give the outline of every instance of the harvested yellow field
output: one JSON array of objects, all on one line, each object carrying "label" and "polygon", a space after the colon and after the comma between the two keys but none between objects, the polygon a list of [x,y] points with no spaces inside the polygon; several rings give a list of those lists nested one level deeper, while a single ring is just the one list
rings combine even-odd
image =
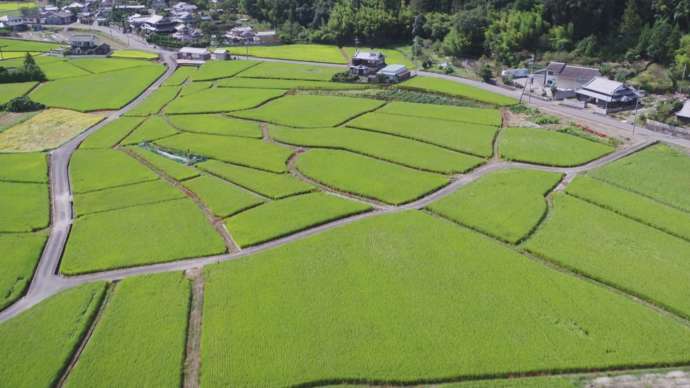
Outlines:
[{"label": "harvested yellow field", "polygon": [[49,109],[39,113],[27,120],[0,133],[0,152],[30,152],[48,150],[59,146],[73,137],[102,120],[104,116],[60,109]]}]

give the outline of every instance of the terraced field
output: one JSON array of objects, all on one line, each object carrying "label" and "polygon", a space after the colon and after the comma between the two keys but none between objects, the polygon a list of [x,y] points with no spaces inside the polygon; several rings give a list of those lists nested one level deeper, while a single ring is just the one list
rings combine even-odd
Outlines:
[{"label": "terraced field", "polygon": [[279,97],[285,93],[281,90],[259,89],[252,89],[246,88],[238,89],[216,88],[202,90],[185,96],[184,94],[168,104],[164,111],[169,114],[208,113],[227,112],[253,108],[270,100]]},{"label": "terraced field", "polygon": [[499,106],[508,106],[518,104],[517,100],[467,85],[451,81],[435,78],[417,76],[399,85],[404,88],[448,95],[452,96],[465,98]]}]

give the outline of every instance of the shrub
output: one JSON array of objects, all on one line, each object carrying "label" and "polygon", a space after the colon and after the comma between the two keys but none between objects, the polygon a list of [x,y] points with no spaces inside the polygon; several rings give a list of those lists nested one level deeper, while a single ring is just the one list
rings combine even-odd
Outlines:
[{"label": "shrub", "polygon": [[4,105],[4,110],[11,112],[28,112],[40,110],[44,109],[45,105],[31,100],[28,96],[22,96],[14,98]]},{"label": "shrub", "polygon": [[359,77],[350,73],[349,71],[347,71],[343,72],[337,73],[332,76],[331,81],[336,82],[353,82],[357,81]]}]

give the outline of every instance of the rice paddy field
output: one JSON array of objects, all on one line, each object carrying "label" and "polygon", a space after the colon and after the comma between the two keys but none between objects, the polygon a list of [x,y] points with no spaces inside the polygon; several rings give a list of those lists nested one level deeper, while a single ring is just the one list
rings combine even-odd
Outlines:
[{"label": "rice paddy field", "polygon": [[4,104],[17,97],[25,95],[35,87],[39,83],[35,82],[21,82],[17,83],[9,83],[0,85],[0,104]]},{"label": "rice paddy field", "polygon": [[156,59],[160,56],[157,54],[144,51],[134,50],[114,50],[111,54],[111,58],[139,59],[146,60],[152,60]]},{"label": "rice paddy field", "polygon": [[342,64],[346,64],[348,60],[346,58],[335,45],[309,44],[292,44],[290,45],[268,46],[230,47],[231,54],[242,56],[247,55],[255,57],[293,60],[315,62]]},{"label": "rice paddy field", "polygon": [[501,157],[508,160],[546,165],[569,167],[584,164],[608,154],[615,149],[611,146],[564,133],[536,128],[506,128],[502,132],[498,141]]},{"label": "rice paddy field", "polygon": [[[35,135],[23,138],[11,152],[0,152],[0,387],[166,386],[245,387],[299,386],[584,387],[603,375],[681,374],[690,364],[690,152],[681,146],[661,143],[627,154],[640,139],[623,140],[617,148],[556,130],[511,127],[502,121],[509,99],[447,80],[417,77],[401,86],[415,92],[330,82],[335,67],[251,61],[210,61],[200,68],[179,68],[144,100],[120,110],[163,73],[163,66],[125,51],[122,58],[61,59],[51,56],[35,57],[51,79],[25,92],[69,107],[0,116],[0,139],[23,128],[35,128]],[[343,61],[353,50],[325,45],[250,46],[254,54]],[[103,118],[108,124],[91,132],[73,153],[71,144],[53,152],[40,151],[58,146]],[[57,112],[85,121],[49,118]],[[3,62],[21,66],[21,56]],[[26,50],[41,51],[31,41]]]},{"label": "rice paddy field", "polygon": [[256,109],[232,113],[237,117],[296,127],[323,127],[336,126],[356,116],[375,109],[381,106],[384,102],[368,99],[333,96],[291,95],[267,103]]}]

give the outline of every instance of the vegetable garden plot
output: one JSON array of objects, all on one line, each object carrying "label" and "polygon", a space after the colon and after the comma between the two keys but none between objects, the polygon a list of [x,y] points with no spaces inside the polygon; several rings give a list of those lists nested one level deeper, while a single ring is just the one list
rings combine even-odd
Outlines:
[{"label": "vegetable garden plot", "polygon": [[690,316],[690,243],[599,207],[567,195],[559,195],[554,198],[555,204],[553,214],[547,221],[525,245],[528,250],[555,262],[666,306],[685,316]]},{"label": "vegetable garden plot", "polygon": [[206,267],[202,341],[201,386],[288,386],[320,381],[324,383],[352,379],[405,382],[463,376],[510,374],[521,372],[620,367],[687,361],[690,356],[690,329],[682,323],[616,293],[528,259],[490,239],[438,218],[413,211],[369,218],[321,233],[248,258]]},{"label": "vegetable garden plot", "polygon": [[482,102],[499,106],[505,106],[514,105],[518,103],[516,99],[457,82],[442,79],[417,76],[398,85],[402,88],[432,92],[458,97],[466,98]]},{"label": "vegetable garden plot", "polygon": [[197,167],[216,176],[252,191],[273,199],[278,199],[293,195],[314,191],[314,187],[286,173],[279,174],[262,171],[251,168],[210,160],[198,164]]},{"label": "vegetable garden plot", "polygon": [[50,200],[49,196],[48,185],[44,183],[21,183],[0,181],[0,232],[29,232],[40,229],[46,228],[50,222]]},{"label": "vegetable garden plot", "polygon": [[207,81],[231,77],[246,70],[258,64],[258,62],[252,61],[207,61],[196,71],[191,74],[191,79],[196,82],[199,81]]},{"label": "vegetable garden plot", "polygon": [[22,96],[26,94],[35,87],[39,83],[35,82],[20,82],[18,83],[6,83],[0,85],[0,104],[5,104],[14,98]]},{"label": "vegetable garden plot", "polygon": [[641,195],[586,176],[579,176],[567,186],[567,193],[615,212],[629,217],[677,236],[690,240],[690,213],[675,208]]},{"label": "vegetable garden plot", "polygon": [[119,118],[105,125],[90,135],[80,144],[79,149],[99,149],[112,148],[121,142],[131,132],[144,121],[144,118],[136,117],[119,117]]},{"label": "vegetable garden plot", "polygon": [[262,133],[258,123],[250,121],[231,118],[220,114],[201,114],[197,115],[172,115],[167,118],[171,124],[181,130],[188,132],[245,137],[254,138],[262,138]]},{"label": "vegetable garden plot", "polygon": [[256,78],[245,78],[235,77],[218,81],[218,87],[249,88],[272,89],[281,89],[286,90],[291,89],[314,90],[340,90],[363,89],[370,87],[368,84],[346,83],[307,80]]},{"label": "vegetable garden plot", "polygon": [[0,311],[14,302],[24,294],[32,279],[34,270],[40,258],[47,236],[44,232],[22,234],[16,233],[4,234],[0,233],[0,265],[3,269],[0,272]]},{"label": "vegetable garden plot", "polygon": [[88,214],[156,203],[163,202],[171,200],[184,198],[184,194],[167,183],[167,182],[160,180],[146,182],[123,186],[81,194],[74,195],[73,202],[76,215],[81,216]]},{"label": "vegetable garden plot", "polygon": [[158,113],[164,106],[176,97],[180,89],[176,87],[159,87],[147,98],[143,102],[133,109],[126,113],[129,116],[145,116]]},{"label": "vegetable garden plot", "polygon": [[296,80],[330,81],[335,74],[342,72],[342,68],[336,67],[321,66],[302,64],[296,64],[273,62],[263,62],[239,74],[239,77],[246,78],[264,78],[273,79]]},{"label": "vegetable garden plot", "polygon": [[139,95],[164,72],[164,67],[160,65],[151,65],[73,78],[67,78],[44,83],[30,94],[31,98],[48,106],[66,108],[80,111],[113,110],[120,109]]},{"label": "vegetable garden plot", "polygon": [[410,202],[446,185],[450,181],[447,177],[440,175],[421,171],[345,151],[314,149],[299,156],[296,166],[299,171],[308,177],[337,190],[370,198],[394,205]]},{"label": "vegetable garden plot", "polygon": [[500,111],[496,109],[473,108],[467,107],[452,106],[429,104],[392,101],[377,110],[377,113],[384,113],[425,118],[446,120],[480,124],[492,126],[501,126],[502,120]]},{"label": "vegetable garden plot", "polygon": [[127,279],[115,285],[115,290],[104,311],[87,345],[80,356],[78,361],[66,380],[65,387],[109,386],[128,387],[167,387],[180,386],[182,382],[182,368],[184,360],[190,288],[189,281],[180,273],[168,273]]},{"label": "vegetable garden plot", "polygon": [[253,108],[269,100],[279,97],[286,92],[279,90],[257,89],[240,88],[236,89],[222,88],[213,88],[211,89],[203,90],[184,97],[179,97],[171,102],[165,109],[165,113],[172,114],[201,113],[209,113],[228,112],[238,110]]},{"label": "vegetable garden plot", "polygon": [[591,176],[658,200],[690,212],[690,159],[688,153],[664,144],[659,144],[617,161],[590,173]]},{"label": "vegetable garden plot", "polygon": [[242,247],[247,247],[278,238],[318,225],[341,218],[361,213],[370,210],[370,206],[319,192],[295,196],[267,203],[230,217],[226,222],[227,226],[236,242]]},{"label": "vegetable garden plot", "polygon": [[467,171],[481,164],[484,160],[476,157],[456,152],[429,144],[386,134],[344,127],[307,129],[298,129],[274,126],[270,131],[273,138],[280,142],[298,146],[315,147],[342,149],[414,168],[441,173],[458,173]]},{"label": "vegetable garden plot", "polygon": [[178,181],[182,181],[199,175],[198,171],[192,167],[160,155],[156,153],[140,147],[128,147],[129,150],[141,157],[156,168]]},{"label": "vegetable garden plot", "polygon": [[46,183],[48,180],[48,168],[46,155],[42,153],[0,153],[0,181],[30,182],[39,183]]},{"label": "vegetable garden plot", "polygon": [[182,199],[88,215],[78,218],[73,225],[61,264],[61,272],[68,275],[141,265],[173,261],[181,259],[219,254],[225,252],[226,248],[222,239],[206,219],[199,208],[190,200]]},{"label": "vegetable garden plot", "polygon": [[274,144],[266,143],[261,140],[227,136],[220,136],[200,134],[184,133],[154,142],[161,147],[183,153],[188,152],[210,158],[278,173],[286,171],[286,161],[292,153],[289,149]]},{"label": "vegetable garden plot", "polygon": [[72,156],[70,163],[70,175],[73,193],[78,194],[112,187],[144,182],[159,179],[154,173],[124,153],[119,151],[107,149],[97,150],[77,150]]},{"label": "vegetable garden plot", "polygon": [[292,95],[275,100],[255,109],[233,113],[234,116],[296,127],[326,127],[338,125],[353,117],[381,106],[385,102],[369,99],[333,96],[299,95]]},{"label": "vegetable garden plot", "polygon": [[169,124],[166,119],[160,116],[152,116],[147,119],[122,141],[122,144],[128,145],[152,142],[153,141],[164,138],[169,137],[178,133],[178,131]]},{"label": "vegetable garden plot", "polygon": [[430,210],[452,220],[463,224],[511,243],[516,243],[529,234],[532,229],[540,222],[547,212],[547,204],[544,196],[561,180],[561,174],[531,170],[509,169],[491,173],[430,205]]},{"label": "vegetable garden plot", "polygon": [[99,306],[104,290],[104,282],[87,284],[67,290],[49,298],[25,312],[8,321],[0,324],[0,347],[3,351],[3,357],[0,357],[0,379],[5,387],[52,387],[60,377],[62,371],[69,361],[75,348],[77,347],[88,328]]},{"label": "vegetable garden plot", "polygon": [[374,112],[356,118],[346,124],[351,127],[387,133],[426,142],[459,151],[483,157],[490,157],[493,153],[493,143],[498,127],[475,124],[408,116],[385,114]]},{"label": "vegetable garden plot", "polygon": [[555,131],[533,128],[504,128],[498,140],[501,158],[509,160],[546,165],[567,167],[581,165],[604,156],[614,151],[614,147],[575,136]]},{"label": "vegetable garden plot", "polygon": [[263,203],[263,199],[225,181],[217,177],[204,175],[185,182],[184,186],[199,196],[202,201],[207,205],[216,216],[221,217],[226,217]]}]

